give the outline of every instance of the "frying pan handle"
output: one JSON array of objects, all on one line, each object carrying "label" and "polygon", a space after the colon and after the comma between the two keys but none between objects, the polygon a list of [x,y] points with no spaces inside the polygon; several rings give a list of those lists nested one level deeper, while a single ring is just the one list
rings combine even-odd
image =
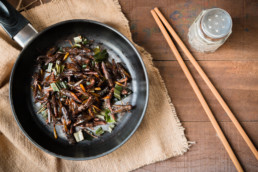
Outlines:
[{"label": "frying pan handle", "polygon": [[[23,48],[29,40],[35,35],[36,35],[37,31],[30,25],[28,20],[24,17],[11,5],[5,0],[0,0],[0,24],[9,35],[12,39],[16,40]],[[24,30],[26,31],[26,35],[19,33],[23,31],[24,33],[23,29]]]},{"label": "frying pan handle", "polygon": [[1,0],[0,3],[0,22],[2,26],[5,30],[12,38],[21,30],[30,22],[25,18],[13,7],[5,0]]}]

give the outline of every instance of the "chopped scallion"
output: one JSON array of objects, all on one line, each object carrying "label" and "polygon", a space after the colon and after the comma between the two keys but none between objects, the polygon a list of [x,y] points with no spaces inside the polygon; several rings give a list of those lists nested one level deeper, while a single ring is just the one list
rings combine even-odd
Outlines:
[{"label": "chopped scallion", "polygon": [[60,62],[61,63],[59,60],[56,62],[55,70],[56,69],[57,74],[60,74],[61,70]]},{"label": "chopped scallion", "polygon": [[74,40],[75,44],[83,42],[82,41],[82,37],[80,36],[76,36],[78,37],[74,37]]},{"label": "chopped scallion", "polygon": [[55,77],[57,74],[56,69],[52,69],[52,72],[53,70]]},{"label": "chopped scallion", "polygon": [[114,93],[114,97],[115,97],[119,100],[121,100],[121,92],[123,88],[124,87],[122,87],[117,84],[115,86]]},{"label": "chopped scallion", "polygon": [[95,49],[94,47],[94,53],[95,55],[99,53],[100,51],[100,47],[98,46],[97,45]]},{"label": "chopped scallion", "polygon": [[110,110],[108,109],[104,109],[106,110],[101,111],[99,115],[104,117],[104,120],[109,123],[115,123],[116,122],[110,114]]},{"label": "chopped scallion", "polygon": [[82,44],[85,45],[89,42],[88,41],[85,37],[82,41]]},{"label": "chopped scallion", "polygon": [[81,44],[78,44],[76,43],[72,46],[74,47],[81,48]]},{"label": "chopped scallion", "polygon": [[105,61],[108,57],[108,54],[106,49],[102,50],[104,51],[101,51],[94,55],[94,60],[97,62]]},{"label": "chopped scallion", "polygon": [[57,83],[51,83],[50,85],[54,92],[55,91],[60,91],[57,85],[55,84]]},{"label": "chopped scallion", "polygon": [[115,126],[115,124],[110,124],[109,127],[113,129]]},{"label": "chopped scallion", "polygon": [[116,122],[113,118],[112,116],[107,114],[105,117],[105,121],[109,123],[115,123]]},{"label": "chopped scallion", "polygon": [[101,115],[96,115],[96,117],[102,120],[105,120],[105,117]]},{"label": "chopped scallion", "polygon": [[51,72],[53,64],[54,63],[49,63],[48,66],[47,70],[45,71],[50,72]]},{"label": "chopped scallion", "polygon": [[116,84],[115,87],[116,90],[121,91],[122,91],[123,87],[119,85]]},{"label": "chopped scallion", "polygon": [[42,112],[47,109],[45,108],[47,107],[46,104],[47,103],[43,104],[42,104],[40,108],[37,112],[37,114],[41,113]]},{"label": "chopped scallion", "polygon": [[76,142],[80,142],[80,141],[84,140],[84,136],[83,135],[82,130],[79,130],[79,131],[73,134],[76,141]]},{"label": "chopped scallion", "polygon": [[99,127],[95,132],[95,134],[99,136],[103,134],[104,133],[104,129],[103,131],[102,127]]},{"label": "chopped scallion", "polygon": [[63,88],[67,89],[67,86],[65,82],[59,82],[59,85]]},{"label": "chopped scallion", "polygon": [[110,110],[109,109],[105,109],[99,113],[104,116],[105,116],[109,114],[110,112]]},{"label": "chopped scallion", "polygon": [[44,110],[41,114],[44,120],[46,120],[48,116],[47,110]]},{"label": "chopped scallion", "polygon": [[114,97],[115,97],[119,100],[121,100],[121,92],[115,89],[114,92]]},{"label": "chopped scallion", "polygon": [[110,134],[111,133],[113,129],[109,126],[107,130]]}]

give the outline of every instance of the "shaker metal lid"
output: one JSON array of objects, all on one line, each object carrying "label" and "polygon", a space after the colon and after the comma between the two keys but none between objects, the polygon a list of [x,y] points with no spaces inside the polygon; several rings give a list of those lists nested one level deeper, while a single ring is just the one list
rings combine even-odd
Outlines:
[{"label": "shaker metal lid", "polygon": [[232,20],[230,15],[225,10],[218,8],[213,8],[206,11],[201,20],[201,26],[203,31],[208,37],[213,38],[221,38],[227,35],[231,32],[232,26]]}]

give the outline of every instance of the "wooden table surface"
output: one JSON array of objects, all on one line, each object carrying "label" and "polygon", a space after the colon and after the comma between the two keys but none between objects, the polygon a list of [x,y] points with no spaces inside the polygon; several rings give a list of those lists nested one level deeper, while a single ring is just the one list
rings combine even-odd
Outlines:
[{"label": "wooden table surface", "polygon": [[[214,1],[204,0],[139,0],[135,1],[129,0],[120,0],[122,10],[128,19],[131,27],[134,41],[151,53],[155,64],[158,68],[164,80],[173,103],[177,111],[178,116],[185,128],[186,137],[191,141],[196,141],[189,151],[182,156],[171,158],[165,161],[146,166],[136,170],[137,172],[150,171],[210,171],[236,171],[224,148],[204,111],[168,46],[152,17],[149,11],[154,7],[158,7],[173,26],[179,35],[187,45],[187,38],[188,28],[202,10],[209,8],[218,7],[224,9],[229,12],[233,20],[233,30],[232,34],[225,44],[217,52],[210,54],[198,53],[191,49],[193,54],[216,87],[222,95],[245,130],[256,146],[258,145],[258,57],[258,1],[245,0],[218,0]],[[241,163],[246,171],[258,171],[258,162],[255,158],[238,132],[226,114],[195,70],[186,57],[184,57],[186,63],[204,94],[213,112]]]},{"label": "wooden table surface", "polygon": [[[154,63],[159,70],[164,80],[173,103],[177,111],[178,116],[185,128],[185,133],[188,140],[197,142],[182,156],[171,158],[165,161],[155,163],[136,170],[134,172],[149,172],[160,171],[164,172],[177,171],[228,171],[236,171],[223,146],[188,82],[159,30],[150,13],[151,9],[157,6],[173,26],[181,38],[188,46],[215,86],[219,91],[257,148],[258,142],[258,34],[258,0],[252,0],[185,0],[119,0],[123,11],[129,21],[134,41],[152,54]],[[214,53],[208,54],[199,53],[190,48],[187,41],[188,28],[201,11],[202,9],[217,7],[224,9],[229,12],[233,20],[233,33],[222,47]],[[183,56],[187,65],[197,82],[213,112],[237,156],[245,171],[258,171],[258,162],[255,158],[238,132],[226,114],[188,60],[185,56]],[[28,4],[29,0],[24,0],[23,5]],[[47,2],[50,0],[45,0],[42,2]]]}]

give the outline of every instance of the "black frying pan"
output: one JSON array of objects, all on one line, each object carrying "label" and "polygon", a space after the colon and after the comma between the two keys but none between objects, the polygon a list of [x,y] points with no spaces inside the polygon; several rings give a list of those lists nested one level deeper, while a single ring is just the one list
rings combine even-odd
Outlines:
[{"label": "black frying pan", "polygon": [[[148,79],[146,70],[139,54],[136,49],[128,39],[116,30],[106,25],[95,21],[85,20],[72,20],[61,22],[49,27],[38,34],[24,17],[20,15],[17,11],[4,0],[0,1],[0,22],[9,35],[21,45],[23,49],[16,62],[13,68],[10,79],[10,101],[14,116],[19,126],[27,138],[39,148],[57,157],[66,159],[77,160],[85,160],[100,157],[109,153],[115,150],[127,141],[134,133],[140,124],[144,116],[146,110],[148,99]],[[35,69],[36,60],[37,56],[41,55],[46,53],[47,49],[54,46],[63,46],[64,40],[70,39],[76,35],[82,35],[101,43],[108,51],[113,56],[117,56],[125,65],[132,76],[132,87],[133,93],[130,99],[130,103],[134,107],[131,112],[124,115],[121,120],[115,128],[112,133],[106,133],[100,138],[89,141],[85,140],[74,145],[69,145],[67,141],[61,138],[55,140],[51,131],[50,133],[47,125],[41,122],[33,107],[32,95],[30,86],[32,81],[32,76]]]}]

